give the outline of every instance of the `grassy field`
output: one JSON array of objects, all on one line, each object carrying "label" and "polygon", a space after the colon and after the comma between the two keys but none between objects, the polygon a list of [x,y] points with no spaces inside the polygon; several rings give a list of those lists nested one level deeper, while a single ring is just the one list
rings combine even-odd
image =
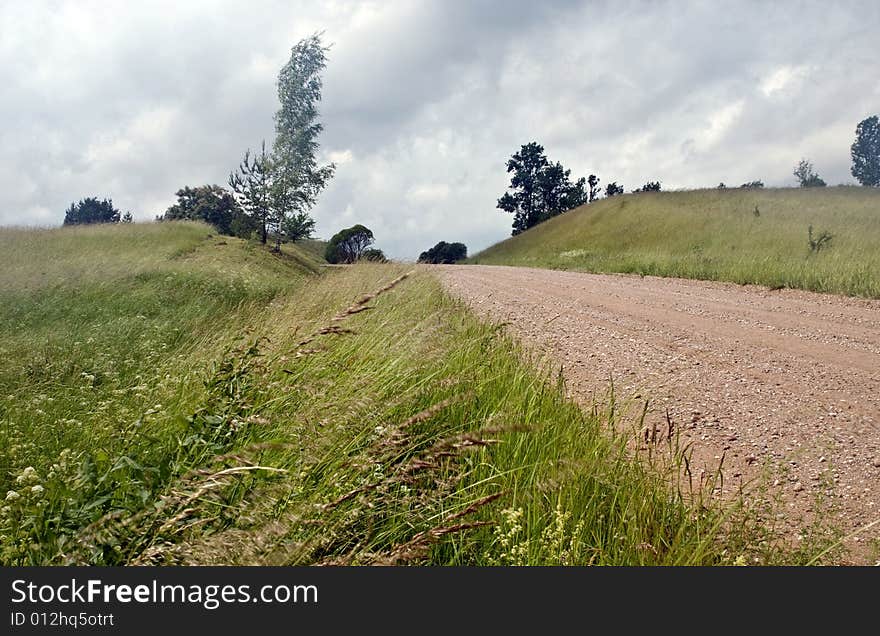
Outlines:
[{"label": "grassy field", "polygon": [[467,564],[732,564],[808,562],[820,555],[831,538],[820,530],[794,550],[774,535],[771,513],[718,502],[677,482],[675,440],[659,443],[648,462],[632,457],[627,427],[613,401],[587,414],[566,399],[558,378],[532,361],[500,329],[477,322],[464,307],[445,296],[432,276],[395,265],[365,265],[322,272],[314,252],[292,247],[278,257],[259,246],[215,234],[201,224],[165,223],[40,231],[0,231],[3,265],[0,305],[0,489],[7,494],[0,510],[0,561],[4,564]]},{"label": "grassy field", "polygon": [[[597,202],[551,219],[520,235],[505,240],[472,257],[470,262],[603,272],[618,272],[759,284],[878,298],[880,291],[880,190],[871,188],[837,187],[800,189],[731,189],[625,195]],[[823,231],[832,234],[831,242],[816,251],[810,249],[808,233],[812,225],[814,241]]]}]

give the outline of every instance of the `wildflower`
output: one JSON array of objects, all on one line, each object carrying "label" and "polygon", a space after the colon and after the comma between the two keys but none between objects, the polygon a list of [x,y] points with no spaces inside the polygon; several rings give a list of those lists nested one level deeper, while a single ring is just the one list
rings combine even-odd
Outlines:
[{"label": "wildflower", "polygon": [[16,483],[25,485],[37,482],[39,481],[39,477],[35,469],[31,466],[27,466],[22,472],[16,479]]},{"label": "wildflower", "polygon": [[14,501],[20,498],[20,496],[18,492],[14,491],[10,490],[12,491],[8,491],[5,500],[8,501]]},{"label": "wildflower", "polygon": [[38,484],[31,487],[31,491],[32,495],[40,497],[44,492],[46,490],[40,485]]}]

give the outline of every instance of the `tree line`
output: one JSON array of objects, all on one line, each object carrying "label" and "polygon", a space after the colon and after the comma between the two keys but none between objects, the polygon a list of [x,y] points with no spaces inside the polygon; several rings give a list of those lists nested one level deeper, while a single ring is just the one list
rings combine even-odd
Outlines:
[{"label": "tree line", "polygon": [[[549,161],[542,145],[534,141],[524,145],[506,161],[506,168],[511,177],[507,191],[498,199],[496,208],[513,215],[512,235],[516,235],[555,216],[599,199],[602,193],[599,177],[593,174],[575,180],[571,179],[571,171],[564,168],[561,163]],[[851,147],[851,173],[862,186],[880,187],[880,117],[873,115],[861,121],[856,128],[856,138]],[[828,185],[816,172],[812,162],[803,158],[792,171],[801,187],[823,187]],[[624,187],[616,182],[609,182],[603,191],[606,198],[624,193]],[[661,181],[649,181],[631,192],[661,192]],[[753,180],[739,185],[745,189],[764,188],[763,180]],[[722,182],[717,187],[722,190],[728,187]]]},{"label": "tree line", "polygon": [[[497,208],[514,215],[512,234],[516,235],[553,217],[599,199],[602,194],[599,177],[593,174],[572,181],[571,172],[559,162],[549,160],[542,145],[534,141],[522,146],[506,163],[507,172],[511,175],[510,184],[507,191],[497,200]],[[603,192],[606,198],[624,194],[624,187],[615,181],[607,184]],[[632,192],[655,192],[661,190],[661,181],[650,181]]]},{"label": "tree line", "polygon": [[[325,69],[327,48],[322,45],[320,33],[300,41],[292,48],[290,58],[279,73],[277,84],[280,107],[274,115],[276,136],[270,148],[262,141],[258,151],[246,150],[238,167],[231,172],[227,182],[228,188],[215,184],[192,187],[187,185],[176,192],[177,202],[156,217],[156,221],[187,220],[203,221],[211,225],[221,234],[258,240],[263,244],[273,243],[273,249],[278,251],[283,241],[295,242],[312,236],[316,224],[309,211],[334,174],[335,164],[319,165],[316,157],[319,146],[318,137],[323,130],[318,111],[322,87],[321,73]],[[333,235],[327,245],[324,258],[331,263],[351,263],[359,260],[386,261],[383,251],[370,246],[375,242],[373,231],[358,223]],[[88,199],[72,204],[66,214],[64,224],[132,222],[130,213],[121,216],[109,200]]]},{"label": "tree line", "polygon": [[[277,87],[280,106],[275,115],[275,138],[270,149],[263,140],[257,153],[247,149],[238,167],[230,173],[226,188],[216,184],[183,187],[176,192],[177,201],[155,220],[197,220],[209,223],[220,233],[243,238],[257,238],[262,244],[273,242],[277,251],[283,241],[295,241],[311,237],[316,224],[309,211],[335,172],[335,164],[319,165],[316,156],[319,147],[318,138],[323,129],[318,112],[322,86],[321,74],[325,67],[327,47],[322,46],[320,33],[300,41],[292,48],[290,58],[278,74]],[[87,198],[71,205],[65,214],[64,225],[131,222],[131,213],[122,214],[114,208],[110,199]]]}]

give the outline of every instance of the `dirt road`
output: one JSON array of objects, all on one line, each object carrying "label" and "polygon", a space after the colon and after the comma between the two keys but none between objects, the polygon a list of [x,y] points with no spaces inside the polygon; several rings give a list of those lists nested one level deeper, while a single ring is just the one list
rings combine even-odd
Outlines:
[{"label": "dirt road", "polygon": [[[817,513],[836,516],[847,534],[880,518],[880,302],[733,284],[619,275],[600,275],[521,268],[482,266],[444,266],[433,268],[451,294],[463,298],[479,314],[495,322],[507,322],[512,333],[562,366],[571,396],[586,404],[605,400],[612,377],[618,397],[651,401],[647,424],[666,423],[667,410],[685,441],[692,441],[697,470],[713,471],[724,456],[725,490],[742,482],[754,494],[760,482],[781,498],[777,519],[794,532]],[[880,560],[880,528],[879,524],[847,541],[857,563]]]}]

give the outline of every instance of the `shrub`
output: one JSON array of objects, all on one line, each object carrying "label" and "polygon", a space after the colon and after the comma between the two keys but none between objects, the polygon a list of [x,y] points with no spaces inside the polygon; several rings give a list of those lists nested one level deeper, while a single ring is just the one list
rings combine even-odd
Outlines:
[{"label": "shrub", "polygon": [[451,264],[464,259],[467,257],[467,249],[465,245],[459,242],[451,243],[440,241],[435,246],[420,254],[418,262],[422,263],[439,264]]},{"label": "shrub", "polygon": [[95,223],[119,223],[121,216],[120,211],[113,206],[112,199],[107,199],[99,200],[93,197],[89,197],[72,204],[66,211],[63,225],[97,224]]}]

